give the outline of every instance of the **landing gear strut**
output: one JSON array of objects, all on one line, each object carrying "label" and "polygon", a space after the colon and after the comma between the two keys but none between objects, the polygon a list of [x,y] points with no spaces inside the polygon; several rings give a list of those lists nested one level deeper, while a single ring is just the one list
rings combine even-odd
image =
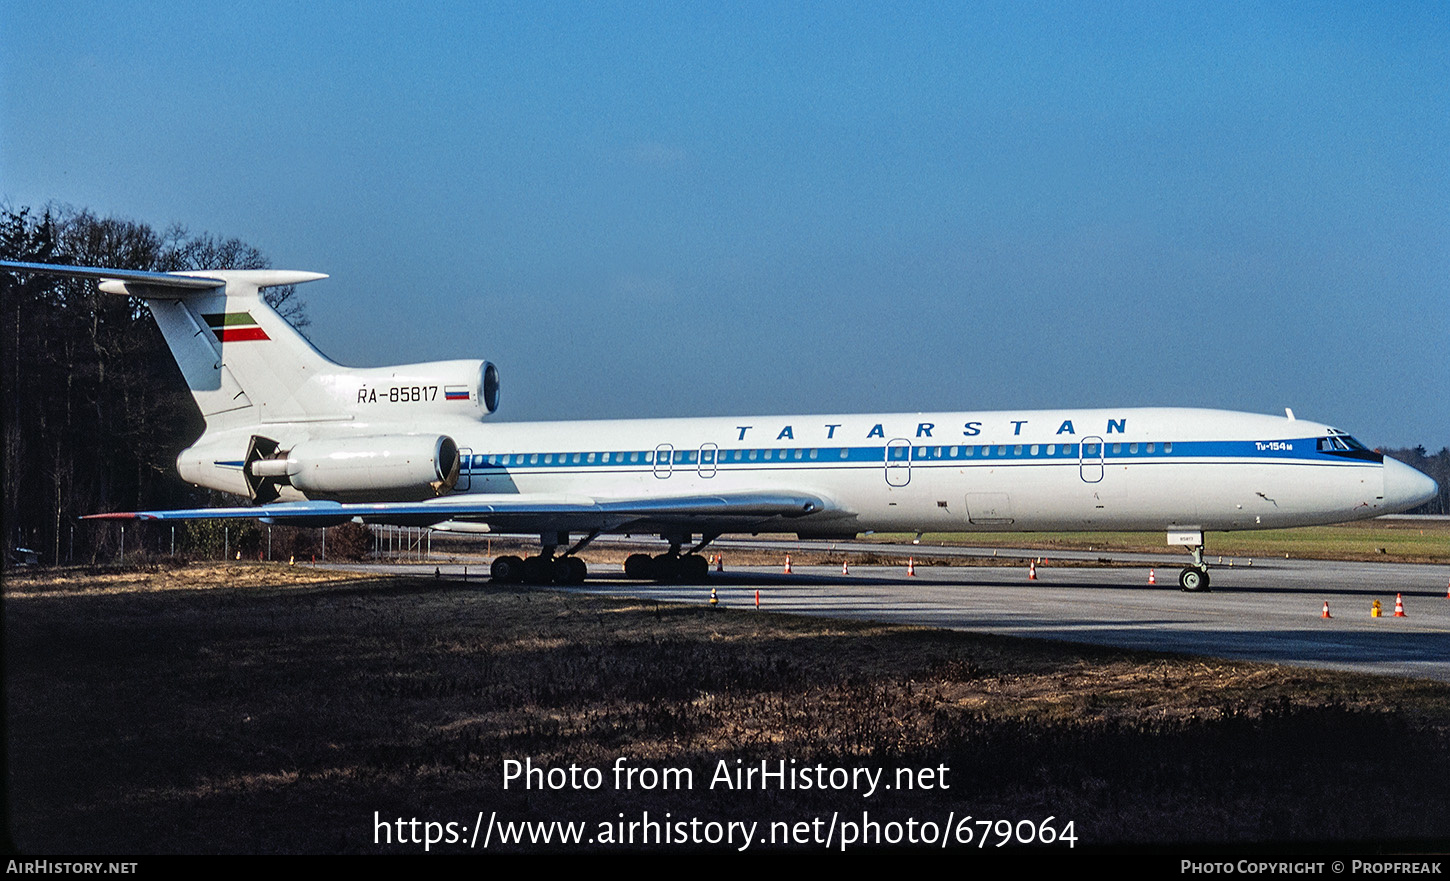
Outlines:
[{"label": "landing gear strut", "polygon": [[1179,582],[1181,590],[1188,592],[1208,592],[1210,583],[1207,564],[1203,560],[1203,544],[1193,545],[1193,552],[1194,563],[1180,571]]}]

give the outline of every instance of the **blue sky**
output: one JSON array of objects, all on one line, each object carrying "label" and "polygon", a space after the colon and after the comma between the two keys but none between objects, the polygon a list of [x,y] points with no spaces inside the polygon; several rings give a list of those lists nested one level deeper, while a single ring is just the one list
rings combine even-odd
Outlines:
[{"label": "blue sky", "polygon": [[242,3],[231,2],[6,4],[0,8],[0,197],[12,207],[57,204],[249,241],[280,267],[328,272],[332,279],[304,286],[317,345],[340,362],[360,365],[485,356],[501,367],[506,419],[1151,405],[1205,406],[1297,415],[1338,425],[1373,445],[1450,444],[1450,4],[1373,4]]}]

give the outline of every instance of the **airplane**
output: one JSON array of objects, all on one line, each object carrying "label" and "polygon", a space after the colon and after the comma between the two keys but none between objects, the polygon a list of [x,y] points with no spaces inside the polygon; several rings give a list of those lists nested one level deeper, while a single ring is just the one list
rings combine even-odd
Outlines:
[{"label": "airplane", "polygon": [[1327,425],[1294,418],[1206,409],[1138,408],[684,418],[510,423],[487,420],[499,408],[499,370],[485,360],[456,360],[373,368],[349,368],[331,362],[262,300],[261,289],[327,278],[324,274],[282,270],[214,270],[171,273],[0,261],[3,270],[94,279],[104,292],[143,298],[154,316],[205,420],[205,432],[176,459],[185,481],[249,499],[245,506],[97,514],[90,518],[156,521],[252,517],[268,523],[323,527],[350,522],[539,536],[539,554],[495,558],[490,575],[500,582],[579,584],[588,576],[579,552],[602,534],[659,535],[669,550],[627,558],[627,577],[664,581],[704,579],[709,567],[700,550],[725,533],[794,533],[803,538],[853,538],[869,532],[1154,531],[1192,552],[1178,579],[1185,592],[1209,589],[1203,533],[1332,524],[1408,510],[1437,495],[1436,481]]}]

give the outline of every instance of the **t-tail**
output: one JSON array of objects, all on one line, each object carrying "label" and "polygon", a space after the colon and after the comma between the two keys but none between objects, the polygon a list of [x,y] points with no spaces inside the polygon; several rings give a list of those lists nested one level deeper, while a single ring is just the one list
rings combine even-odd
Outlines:
[{"label": "t-tail", "polygon": [[204,434],[177,459],[184,480],[265,502],[300,497],[345,499],[365,490],[376,496],[378,480],[397,484],[384,493],[417,499],[452,489],[459,473],[458,450],[449,437],[418,432],[421,418],[436,426],[440,417],[475,421],[497,408],[497,370],[485,360],[459,360],[376,368],[350,368],[336,364],[318,351],[261,297],[262,289],[327,278],[325,274],[285,270],[210,270],[170,273],[0,261],[0,268],[93,279],[104,292],[143,298],[153,315],[207,424]]}]

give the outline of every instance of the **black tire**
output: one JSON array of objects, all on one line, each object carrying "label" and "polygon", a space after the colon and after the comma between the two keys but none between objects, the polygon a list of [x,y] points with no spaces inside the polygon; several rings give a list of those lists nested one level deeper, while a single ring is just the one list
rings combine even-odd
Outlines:
[{"label": "black tire", "polygon": [[510,584],[522,581],[524,569],[524,560],[515,556],[509,555],[496,558],[491,565],[490,570],[491,579],[500,583]]},{"label": "black tire", "polygon": [[1210,579],[1207,570],[1193,567],[1185,567],[1180,573],[1179,578],[1180,588],[1186,592],[1207,592]]},{"label": "black tire", "polygon": [[624,564],[624,569],[626,576],[633,579],[648,580],[652,579],[654,571],[653,560],[649,555],[641,553],[629,555]]},{"label": "black tire", "polygon": [[554,584],[562,585],[566,585],[570,584],[571,569],[568,557],[559,557],[551,559],[551,579]]},{"label": "black tire", "polygon": [[567,558],[569,569],[569,579],[567,583],[573,585],[583,584],[587,578],[587,564],[581,559],[573,556]]},{"label": "black tire", "polygon": [[684,567],[681,556],[673,554],[663,554],[652,558],[654,572],[653,576],[656,581],[667,583],[675,583],[679,582],[684,571]]},{"label": "black tire", "polygon": [[682,572],[684,580],[694,583],[703,583],[708,580],[709,572],[709,562],[704,556],[697,554],[690,554],[681,558],[683,563]]},{"label": "black tire", "polygon": [[554,559],[541,556],[532,556],[523,560],[523,579],[526,583],[538,585],[554,583]]}]

